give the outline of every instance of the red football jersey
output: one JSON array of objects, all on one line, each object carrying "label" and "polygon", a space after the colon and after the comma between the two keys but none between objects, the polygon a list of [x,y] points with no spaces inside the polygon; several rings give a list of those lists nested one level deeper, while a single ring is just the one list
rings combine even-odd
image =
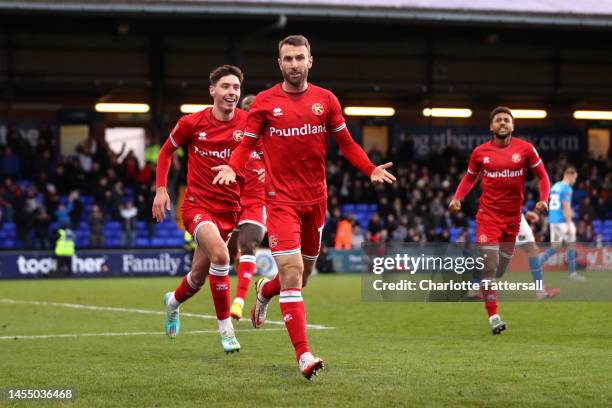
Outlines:
[{"label": "red football jersey", "polygon": [[262,157],[264,152],[255,150],[251,152],[251,157],[247,163],[243,171],[244,175],[244,188],[241,195],[241,206],[244,208],[264,205],[265,201],[265,193],[264,182],[260,181],[257,171],[264,169],[265,167]]},{"label": "red football jersey", "polygon": [[481,144],[473,151],[469,161],[468,172],[475,174],[482,172],[482,194],[480,198],[479,213],[483,212],[501,219],[511,219],[520,218],[524,197],[524,187],[527,169],[532,169],[540,164],[541,160],[534,146],[526,141],[513,137],[510,144],[503,147],[498,146],[492,141]]},{"label": "red football jersey", "polygon": [[329,132],[338,132],[346,126],[338,100],[333,93],[310,83],[306,91],[297,94],[285,93],[280,83],[258,94],[250,110],[245,130],[244,137],[262,138],[266,173],[265,191],[267,201],[279,204],[298,205],[308,205],[326,200],[327,192],[325,171],[326,167],[327,137]]},{"label": "red football jersey", "polygon": [[246,122],[247,113],[237,108],[233,119],[226,122],[217,120],[212,113],[212,108],[208,108],[202,111],[184,116],[180,119],[170,135],[170,140],[175,147],[185,146],[188,153],[188,165],[187,186],[185,201],[205,206],[209,211],[240,211],[240,188],[238,183],[231,185],[225,185],[211,184],[217,173],[211,170],[212,167],[228,163],[232,152],[239,144],[242,137],[242,131]]}]

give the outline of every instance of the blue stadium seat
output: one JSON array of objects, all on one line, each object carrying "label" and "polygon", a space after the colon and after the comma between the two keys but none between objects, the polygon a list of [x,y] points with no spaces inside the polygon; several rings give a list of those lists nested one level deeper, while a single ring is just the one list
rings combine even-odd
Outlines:
[{"label": "blue stadium seat", "polygon": [[351,204],[345,204],[343,205],[342,206],[342,213],[345,214],[350,213],[354,213],[355,211],[355,205]]},{"label": "blue stadium seat", "polygon": [[15,223],[11,222],[7,222],[3,224],[2,225],[2,229],[5,231],[15,231],[16,229]]},{"label": "blue stadium seat", "polygon": [[118,237],[111,237],[107,236],[106,239],[106,246],[109,247],[116,247],[119,245],[119,241],[120,242]]},{"label": "blue stadium seat", "polygon": [[104,235],[109,238],[119,238],[120,236],[120,231],[118,230],[109,230],[105,229],[104,231]]},{"label": "blue stadium seat", "polygon": [[165,244],[165,239],[159,238],[158,239],[157,237],[150,240],[152,246],[159,247],[163,247]]},{"label": "blue stadium seat", "polygon": [[0,241],[0,247],[3,248],[11,248],[15,247],[15,240],[11,239],[4,239]]},{"label": "blue stadium seat", "polygon": [[155,235],[159,237],[168,237],[166,236],[170,235],[170,231],[166,229],[157,229]]},{"label": "blue stadium seat", "polygon": [[175,247],[179,247],[183,246],[184,242],[182,239],[176,238],[170,238],[165,240],[165,244],[166,246]]},{"label": "blue stadium seat", "polygon": [[367,204],[357,204],[355,207],[355,211],[358,212],[365,212],[369,211],[369,205]]},{"label": "blue stadium seat", "polygon": [[141,247],[146,247],[150,246],[150,240],[147,238],[137,238],[136,241],[136,246]]}]

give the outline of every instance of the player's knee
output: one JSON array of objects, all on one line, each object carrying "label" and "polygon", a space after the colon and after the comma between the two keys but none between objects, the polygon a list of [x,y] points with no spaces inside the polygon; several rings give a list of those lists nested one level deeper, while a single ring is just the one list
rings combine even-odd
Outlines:
[{"label": "player's knee", "polygon": [[230,260],[229,252],[228,252],[226,248],[221,248],[212,252],[210,256],[211,263],[213,263],[219,265],[225,265],[229,264]]},{"label": "player's knee", "polygon": [[283,273],[287,280],[292,282],[293,287],[302,287],[303,267],[300,263],[291,263],[286,265],[285,265],[283,269]]}]

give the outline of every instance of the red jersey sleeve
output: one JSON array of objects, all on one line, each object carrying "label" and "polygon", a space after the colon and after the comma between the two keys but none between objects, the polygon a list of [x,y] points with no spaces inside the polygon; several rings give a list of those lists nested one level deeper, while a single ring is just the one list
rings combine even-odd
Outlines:
[{"label": "red jersey sleeve", "polygon": [[186,144],[188,144],[193,137],[192,126],[188,121],[187,116],[183,116],[177,123],[171,133],[169,138],[174,147],[178,148]]},{"label": "red jersey sleeve", "polygon": [[526,162],[530,169],[535,174],[538,179],[538,185],[539,191],[540,201],[548,202],[550,193],[550,181],[543,162],[534,146],[529,145],[528,150],[526,154]]},{"label": "red jersey sleeve", "polygon": [[191,138],[193,132],[190,130],[193,129],[184,115],[177,123],[168,138],[165,142],[160,151],[157,162],[156,175],[156,188],[165,187],[167,183],[167,178],[173,154],[176,149],[183,145],[188,143]]},{"label": "red jersey sleeve", "polygon": [[256,147],[260,138],[256,138],[252,136],[246,135],[236,149],[232,152],[230,160],[228,164],[236,173],[240,173],[246,165],[250,159],[251,153]]},{"label": "red jersey sleeve", "polygon": [[482,164],[480,160],[480,155],[478,149],[477,149],[472,152],[470,158],[467,171],[469,174],[476,175],[480,173],[482,169]]},{"label": "red jersey sleeve", "polygon": [[346,127],[344,118],[342,112],[341,106],[337,98],[333,93],[329,92],[328,94],[329,98],[329,110],[327,120],[327,127],[328,125],[331,132],[338,132]]},{"label": "red jersey sleeve", "polygon": [[529,144],[528,150],[526,156],[526,162],[530,169],[533,169],[539,165],[542,161],[534,146],[530,145]]},{"label": "red jersey sleeve", "polygon": [[255,99],[250,110],[249,111],[244,131],[244,136],[255,138],[259,138],[263,135],[263,131],[266,123],[266,115],[267,111],[264,109],[263,104],[262,97],[258,95]]},{"label": "red jersey sleeve", "polygon": [[329,92],[329,110],[326,124],[334,136],[339,147],[346,159],[356,168],[367,176],[370,177],[376,166],[371,162],[363,149],[352,138],[346,126],[339,101],[333,93]]}]

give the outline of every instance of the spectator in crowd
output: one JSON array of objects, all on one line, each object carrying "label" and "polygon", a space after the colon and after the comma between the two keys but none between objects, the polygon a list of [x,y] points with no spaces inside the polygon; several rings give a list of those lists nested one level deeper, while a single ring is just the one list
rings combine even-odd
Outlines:
[{"label": "spectator in crowd", "polygon": [[39,205],[36,211],[34,221],[34,248],[39,250],[43,250],[50,249],[49,229],[51,220],[51,218],[47,212],[44,205]]},{"label": "spectator in crowd", "polygon": [[122,180],[124,180],[125,184],[131,187],[135,187],[138,182],[138,178],[140,174],[140,170],[138,161],[133,151],[134,150],[130,150],[127,155],[122,162],[121,167]]},{"label": "spectator in crowd", "polygon": [[350,221],[346,218],[342,218],[338,223],[336,233],[334,249],[352,249],[352,226]]},{"label": "spectator in crowd", "polygon": [[127,199],[121,206],[120,211],[121,223],[120,246],[131,248],[135,246],[137,223],[137,219],[138,211],[131,200]]},{"label": "spectator in crowd", "polygon": [[[155,229],[149,214],[150,186],[154,185],[156,142],[152,139],[147,141],[147,164],[141,169],[133,152],[127,154],[124,160],[120,160],[127,148],[125,143],[119,152],[113,152],[102,137],[88,137],[69,155],[61,155],[57,128],[43,123],[37,132],[26,132],[10,124],[5,137],[0,139],[0,222],[15,222],[17,242],[31,248],[45,244],[40,238],[45,218],[40,210],[41,202],[52,221],[65,226],[72,224],[76,226],[91,216],[82,204],[87,202],[83,196],[91,196],[106,220],[124,221],[121,214],[126,199],[133,199],[138,219],[147,223],[152,237]],[[338,226],[342,215],[341,204],[375,204],[379,213],[361,221],[366,223],[365,237],[367,241],[402,242],[451,240],[458,234],[469,240],[468,221],[474,218],[479,197],[478,188],[463,203],[463,211],[456,215],[448,214],[446,207],[467,164],[467,154],[453,146],[432,145],[422,150],[408,133],[397,136],[398,142],[389,153],[373,147],[369,155],[376,161],[384,162],[394,158],[397,184],[373,186],[366,177],[354,171],[344,158],[331,156],[327,162],[328,205],[330,216],[323,232],[322,246],[335,245]],[[578,206],[576,223],[577,227],[584,221],[579,233],[585,240],[596,240],[597,236],[591,223],[594,219],[612,219],[612,159],[583,160],[560,153],[545,160],[551,180],[561,180],[563,170],[570,164],[576,166],[581,177],[574,189],[573,205]],[[174,202],[186,178],[186,155],[177,152],[173,159],[168,181],[168,192]],[[537,183],[528,176],[525,198],[527,208],[537,196]],[[535,239],[548,239],[546,216],[535,227]],[[78,190],[82,199],[64,201],[73,190]],[[29,193],[30,184],[37,188]],[[353,247],[356,238],[352,233]],[[353,232],[360,230],[354,225]]]},{"label": "spectator in crowd", "polygon": [[97,249],[105,247],[104,225],[106,224],[106,217],[98,205],[93,205],[91,213],[88,221],[90,237],[90,246]]},{"label": "spectator in crowd", "polygon": [[332,213],[327,218],[325,227],[323,231],[323,240],[329,245],[335,244],[335,241],[338,225],[342,218],[340,209],[339,206],[329,207],[329,211]]},{"label": "spectator in crowd", "polygon": [[3,220],[7,222],[13,222],[14,216],[14,210],[17,202],[18,192],[18,188],[11,178],[6,178],[3,183],[0,187],[0,210],[3,214]]},{"label": "spectator in crowd", "polygon": [[317,259],[315,264],[316,268],[319,273],[333,273],[334,271],[333,262],[331,254],[327,246],[322,246],[320,253]]},{"label": "spectator in crowd", "polygon": [[592,224],[591,224],[584,220],[580,220],[577,225],[576,230],[577,242],[594,242],[595,238]]},{"label": "spectator in crowd", "polygon": [[5,147],[2,157],[2,160],[0,160],[0,175],[6,177],[10,177],[17,180],[21,175],[21,162],[18,155],[14,153],[13,149],[10,147]]},{"label": "spectator in crowd", "polygon": [[18,202],[16,208],[16,215],[15,220],[16,226],[17,238],[23,242],[24,248],[29,249],[33,248],[34,238],[34,226],[35,214],[38,208],[38,200],[36,186],[29,186],[24,194],[20,194],[18,197]]},{"label": "spectator in crowd", "polygon": [[352,249],[361,249],[363,244],[365,241],[365,237],[359,224],[355,224],[353,227],[352,232]]},{"label": "spectator in crowd", "polygon": [[78,229],[80,221],[81,220],[84,208],[84,204],[80,199],[80,195],[78,190],[76,190],[71,193],[69,198],[72,205],[72,209],[69,213],[70,217],[70,221],[71,228],[75,230]]}]

